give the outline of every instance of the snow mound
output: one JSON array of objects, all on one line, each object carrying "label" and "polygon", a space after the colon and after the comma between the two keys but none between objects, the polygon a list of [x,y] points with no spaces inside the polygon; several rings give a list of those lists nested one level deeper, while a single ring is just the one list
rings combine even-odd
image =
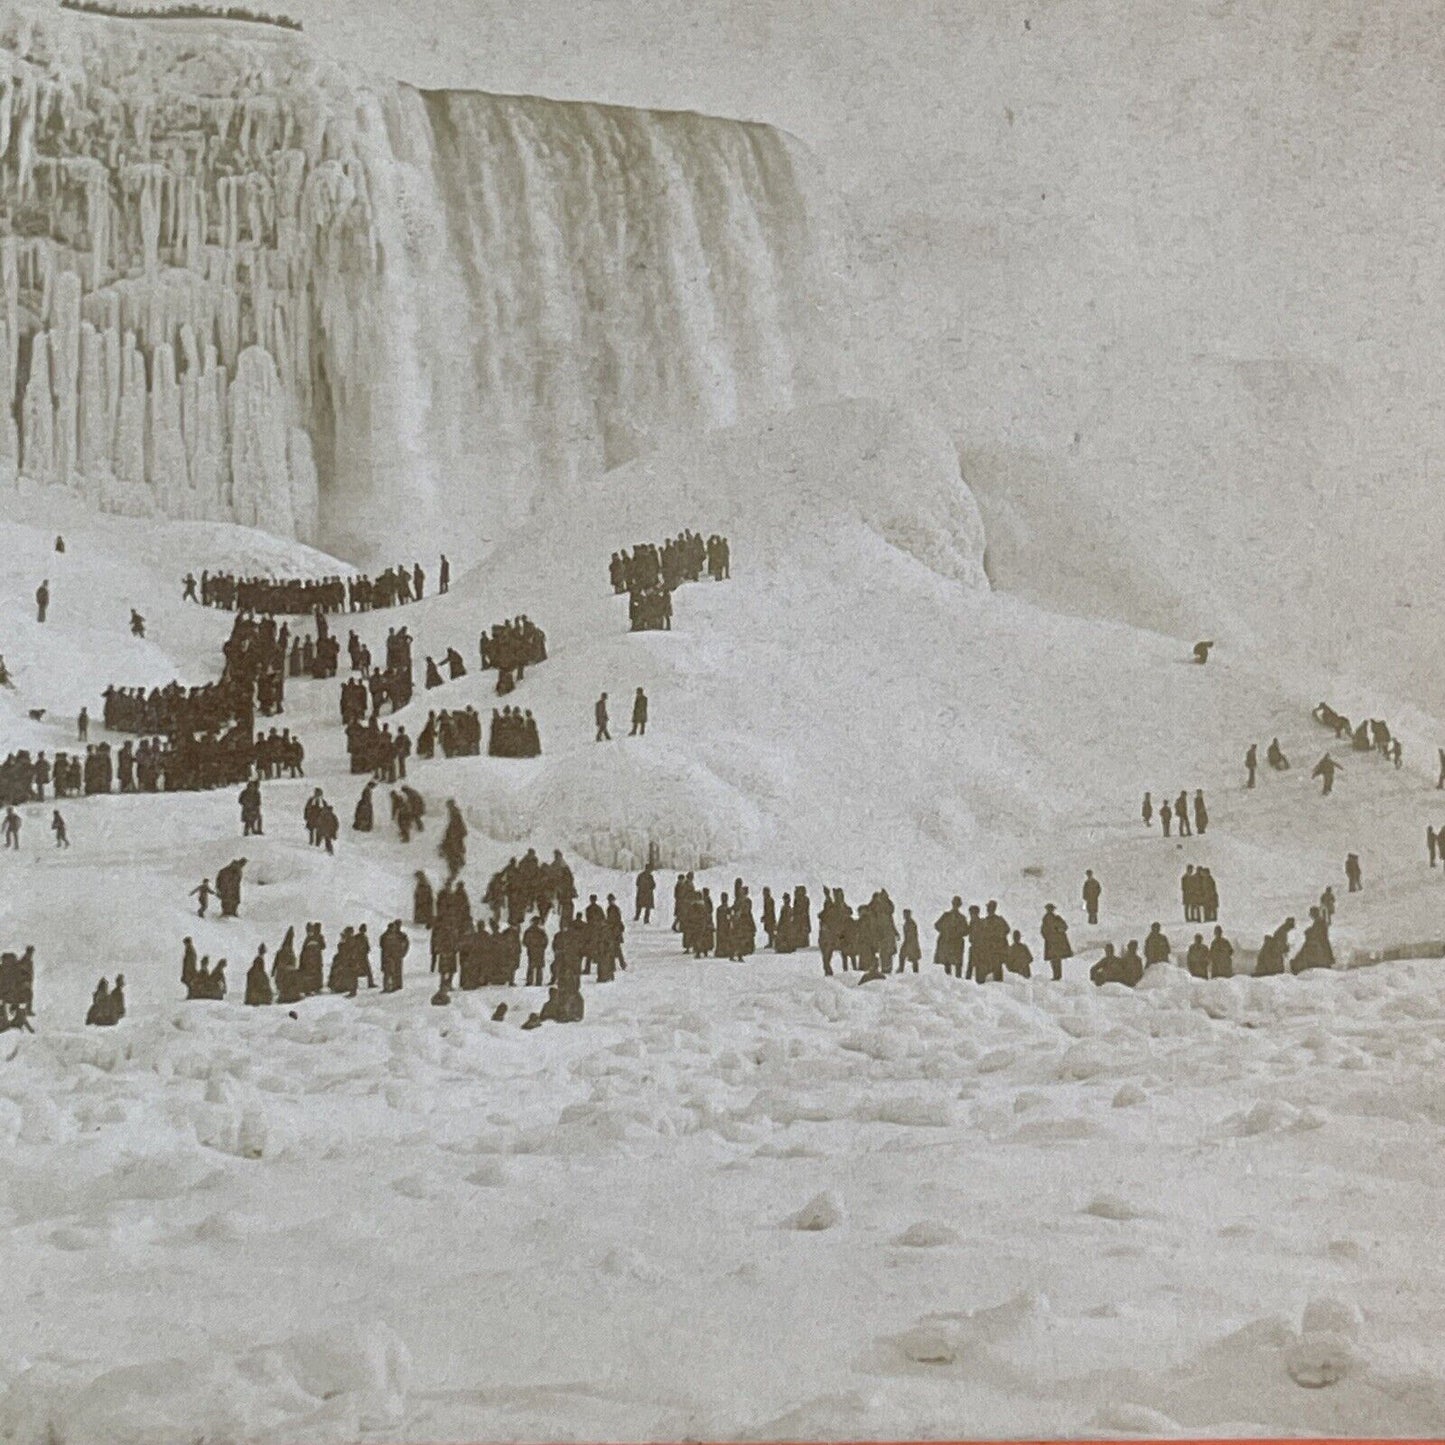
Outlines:
[{"label": "snow mound", "polygon": [[469,822],[499,842],[512,843],[537,835],[565,838],[582,857],[599,867],[634,872],[648,861],[650,849],[656,865],[673,870],[703,870],[750,852],[759,840],[760,814],[752,801],[702,763],[664,745],[650,745],[645,752],[629,746],[564,754],[542,768],[492,768],[481,791],[468,794],[465,810]]},{"label": "snow mound", "polygon": [[1121,1222],[1125,1222],[1147,1218],[1147,1214],[1130,1201],[1119,1195],[1105,1193],[1095,1196],[1084,1208],[1083,1213],[1099,1218]]},{"label": "snow mound", "polygon": [[958,1230],[951,1226],[937,1221],[919,1221],[907,1227],[896,1241],[899,1245],[917,1248],[935,1248],[957,1243],[960,1238]]},{"label": "snow mound", "polygon": [[199,1440],[346,1439],[394,1427],[404,1418],[411,1365],[405,1345],[387,1325],[341,1325],[324,1334],[297,1335],[280,1343],[252,1348],[233,1358],[218,1346],[195,1359],[162,1359],[116,1368],[83,1383],[51,1365],[26,1368],[0,1398],[0,1435],[24,1445],[53,1442],[57,1445],[152,1445]]},{"label": "snow mound", "polygon": [[829,1230],[839,1226],[846,1220],[842,1205],[830,1191],[823,1191],[812,1198],[801,1210],[790,1216],[785,1222],[786,1227],[797,1231],[814,1232]]}]

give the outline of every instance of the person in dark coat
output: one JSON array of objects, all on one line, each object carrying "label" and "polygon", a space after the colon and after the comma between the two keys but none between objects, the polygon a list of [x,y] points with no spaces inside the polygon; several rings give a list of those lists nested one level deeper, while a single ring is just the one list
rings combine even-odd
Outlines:
[{"label": "person in dark coat", "polygon": [[1252,743],[1248,749],[1245,758],[1245,765],[1247,773],[1246,788],[1253,789],[1256,785],[1256,781],[1258,758],[1257,745]]},{"label": "person in dark coat", "polygon": [[449,799],[447,803],[447,823],[437,851],[447,864],[449,880],[456,878],[465,866],[467,831],[466,823],[455,800]]},{"label": "person in dark coat", "polygon": [[1296,974],[1312,969],[1334,967],[1335,959],[1329,937],[1329,926],[1320,907],[1311,907],[1310,912],[1311,922],[1306,928],[1300,949],[1291,963],[1291,971]]},{"label": "person in dark coat", "polygon": [[1202,790],[1196,790],[1193,800],[1195,831],[1199,836],[1204,836],[1207,830],[1209,815]]},{"label": "person in dark coat", "polygon": [[272,1004],[273,1000],[271,981],[267,970],[265,945],[261,944],[246,976],[244,996],[244,1003],[249,1006],[263,1006]]},{"label": "person in dark coat", "polygon": [[1356,853],[1351,853],[1347,856],[1345,867],[1349,892],[1354,893],[1362,890],[1362,869],[1359,857]]},{"label": "person in dark coat", "polygon": [[1055,906],[1051,903],[1046,905],[1040,927],[1045,961],[1049,963],[1054,981],[1062,980],[1062,962],[1073,955],[1066,922],[1056,911]]},{"label": "person in dark coat", "polygon": [[545,980],[545,970],[548,936],[539,916],[534,915],[522,936],[522,943],[528,963],[524,982],[527,987],[541,986]]},{"label": "person in dark coat", "polygon": [[648,718],[648,700],[643,687],[637,687],[633,704],[630,736],[645,735]]},{"label": "person in dark coat", "polygon": [[238,918],[241,896],[242,874],[248,861],[245,857],[231,861],[216,873],[215,891],[220,903],[222,918]]},{"label": "person in dark coat", "polygon": [[921,948],[916,921],[910,910],[904,908],[902,934],[898,955],[898,967],[900,973],[905,972],[910,962],[914,972],[918,973],[921,960]]},{"label": "person in dark coat", "polygon": [[1033,958],[1031,951],[1023,941],[1019,930],[1013,930],[1005,960],[1005,966],[1008,972],[1024,978],[1030,978]]},{"label": "person in dark coat", "polygon": [[1186,953],[1186,967],[1191,976],[1200,979],[1208,979],[1210,968],[1210,951],[1201,934],[1196,934]]},{"label": "person in dark coat", "polygon": [[84,1020],[86,1025],[104,1027],[113,1025],[115,1020],[111,1015],[110,991],[108,981],[102,976],[94,990],[92,1000]]},{"label": "person in dark coat", "polygon": [[598,699],[594,708],[594,714],[596,726],[596,741],[611,740],[609,729],[609,717],[607,703],[607,693],[603,692]]},{"label": "person in dark coat", "polygon": [[1166,839],[1170,837],[1173,818],[1173,810],[1167,799],[1160,805],[1159,814],[1163,835]]},{"label": "person in dark coat", "polygon": [[[1101,885],[1094,875],[1091,870],[1086,870],[1086,877],[1082,890],[1082,897],[1087,913],[1088,922],[1092,925],[1098,923],[1098,913],[1102,890]],[[1168,830],[1166,825],[1166,836]]]},{"label": "person in dark coat", "polygon": [[415,926],[429,928],[433,926],[435,915],[435,903],[433,891],[428,879],[423,871],[417,870],[414,875],[415,879],[413,898],[413,922]]},{"label": "person in dark coat", "polygon": [[650,923],[651,913],[655,904],[656,888],[656,879],[649,866],[645,868],[637,875],[635,893],[635,909],[634,922],[640,919],[645,923]]},{"label": "person in dark coat", "polygon": [[393,920],[382,933],[379,943],[383,992],[397,992],[403,987],[403,965],[410,947],[410,940],[404,930],[400,920]]},{"label": "person in dark coat", "polygon": [[1146,967],[1166,962],[1171,958],[1171,946],[1167,937],[1162,932],[1161,925],[1156,921],[1151,927],[1144,944],[1144,959]]},{"label": "person in dark coat", "polygon": [[955,895],[948,911],[941,915],[935,925],[937,940],[935,950],[935,963],[943,966],[947,975],[961,978],[963,973],[965,944],[969,934],[969,921],[962,911],[962,899]]},{"label": "person in dark coat", "polygon": [[1221,926],[1215,926],[1209,949],[1209,977],[1216,979],[1233,977],[1233,965],[1234,947],[1224,934]]},{"label": "person in dark coat", "polygon": [[355,831],[368,832],[372,831],[374,822],[373,792],[376,785],[374,779],[366,783],[355,807],[352,826]]}]

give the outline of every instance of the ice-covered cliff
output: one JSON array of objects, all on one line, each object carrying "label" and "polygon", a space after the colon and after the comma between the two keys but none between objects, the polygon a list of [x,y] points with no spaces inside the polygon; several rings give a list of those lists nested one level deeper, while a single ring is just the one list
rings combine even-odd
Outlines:
[{"label": "ice-covered cliff", "polygon": [[109,20],[23,3],[0,20],[0,388],[0,485],[63,485],[108,510],[239,521],[361,552],[400,524],[485,536],[523,513],[540,485],[629,459],[654,441],[827,394],[831,351],[817,209],[796,144],[767,127],[701,117],[411,88],[354,75],[320,57],[302,36],[260,25]]}]

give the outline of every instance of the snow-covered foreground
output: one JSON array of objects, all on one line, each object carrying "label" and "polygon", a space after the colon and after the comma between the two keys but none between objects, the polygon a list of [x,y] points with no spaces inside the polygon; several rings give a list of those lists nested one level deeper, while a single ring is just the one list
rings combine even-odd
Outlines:
[{"label": "snow-covered foreground", "polygon": [[250,1012],[234,1004],[143,1004],[117,1033],[85,1033],[42,1014],[38,1037],[8,1044],[0,1088],[8,1262],[0,1325],[8,1342],[0,1430],[17,1439],[844,1437],[1110,1431],[1438,1433],[1445,1416],[1440,1366],[1441,1058],[1445,979],[1438,966],[1399,964],[1339,976],[1197,985],[1177,973],[1132,995],[1079,982],[950,987],[936,972],[859,988],[821,978],[809,960],[682,961],[662,928],[633,940],[628,973],[590,995],[586,1024],[529,1034],[488,1020],[499,990],[431,1009],[415,976],[402,996]]},{"label": "snow-covered foreground", "polygon": [[[1352,757],[1331,800],[1305,776],[1329,738],[1307,716],[1318,683],[1229,650],[1197,669],[1178,639],[1052,615],[987,587],[978,514],[934,433],[867,408],[830,408],[712,439],[543,502],[527,527],[443,599],[353,620],[373,649],[403,620],[425,658],[524,608],[548,631],[550,655],[515,696],[539,717],[543,758],[414,763],[432,818],[455,795],[470,819],[469,891],[528,843],[573,857],[582,890],[630,896],[630,862],[655,841],[669,863],[707,859],[709,885],[886,887],[930,929],[951,894],[997,899],[1033,945],[1046,900],[1069,914],[1077,954],[1064,979],[977,988],[924,972],[868,985],[821,977],[816,955],[686,961],[666,925],[630,932],[627,973],[588,995],[582,1026],[519,1030],[538,992],[486,990],[433,1009],[418,932],[401,996],[310,1000],[294,1011],[180,1001],[180,939],[228,960],[235,992],[256,947],[313,918],[327,930],[409,916],[411,870],[435,867],[435,825],[413,844],[345,831],[334,859],[306,847],[299,810],[317,784],[348,822],[359,783],[344,770],[333,683],[290,683],[284,721],[306,740],[308,778],[265,785],[266,837],[242,842],[231,792],[65,803],[73,848],[50,848],[47,805],[27,807],[21,854],[0,857],[0,946],[37,944],[37,1035],[0,1037],[0,1224],[9,1242],[0,1311],[0,1439],[38,1440],[838,1437],[1087,1432],[1442,1432],[1445,1417],[1435,1241],[1441,1226],[1445,963],[1411,962],[1301,977],[1201,984],[1165,967],[1134,993],[1086,983],[1099,943],[1140,937],[1156,917],[1182,948],[1177,878],[1188,861],[1212,867],[1241,953],[1331,882],[1342,892],[1336,950],[1426,944],[1445,935],[1422,836],[1443,812],[1426,766],[1430,719],[1406,717],[1407,768]],[[47,507],[0,523],[0,611],[16,689],[0,691],[0,749],[71,746],[74,710],[105,684],[212,678],[227,617],[179,603],[178,575],[203,564],[326,573],[330,559],[229,527],[152,526]],[[632,636],[603,579],[611,549],[685,525],[732,536],[735,579],[680,589],[672,633]],[[1136,820],[1143,788],[1205,788],[1214,820],[1206,838],[1167,843]],[[240,920],[196,919],[187,890],[239,853],[251,859]],[[654,701],[647,739],[592,743],[591,699],[609,687],[617,720],[640,682]],[[131,1016],[113,1032],[79,1025],[96,977],[126,973]],[[1278,733],[1297,767],[1243,790],[1242,748]],[[419,698],[400,718],[415,736],[429,706],[492,705],[476,673]],[[1088,928],[1077,906],[1085,866],[1105,881],[1104,922]],[[1350,849],[1365,860],[1366,892],[1343,897],[1340,864]],[[52,580],[52,619],[39,628],[27,600],[41,574]],[[1397,714],[1359,693],[1332,699],[1351,713]],[[149,618],[145,642],[125,633],[129,606]]]}]

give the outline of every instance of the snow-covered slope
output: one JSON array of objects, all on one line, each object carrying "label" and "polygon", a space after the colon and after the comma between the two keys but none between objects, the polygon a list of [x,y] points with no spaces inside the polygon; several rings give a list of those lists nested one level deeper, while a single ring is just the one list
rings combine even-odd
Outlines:
[{"label": "snow-covered slope", "polygon": [[[1182,944],[1176,878],[1185,862],[1209,863],[1222,885],[1225,924],[1245,951],[1362,852],[1368,889],[1340,903],[1339,951],[1437,938],[1439,885],[1418,847],[1436,796],[1417,772],[1350,758],[1334,798],[1319,799],[1303,768],[1323,746],[1307,689],[1228,651],[1201,669],[1173,639],[1048,613],[988,586],[982,524],[943,432],[877,406],[840,404],[721,433],[546,498],[485,564],[418,606],[349,619],[373,646],[404,620],[425,657],[523,609],[548,630],[550,654],[513,696],[540,719],[542,759],[414,762],[410,775],[435,812],[455,795],[471,820],[469,888],[527,842],[573,856],[583,891],[628,893],[628,869],[652,841],[668,863],[708,862],[711,885],[886,887],[927,926],[952,893],[997,898],[1031,942],[1046,899],[1066,910],[1078,952],[1061,984],[950,985],[933,971],[858,990],[820,976],[815,956],[760,955],[745,967],[681,959],[666,924],[630,931],[626,974],[589,992],[585,1026],[518,1031],[537,994],[467,995],[431,1010],[420,934],[400,998],[317,999],[287,1013],[179,1001],[179,939],[230,962],[234,989],[257,946],[314,917],[327,928],[408,916],[411,870],[433,865],[435,835],[344,834],[334,859],[305,846],[299,810],[315,785],[348,817],[359,785],[344,769],[332,683],[291,683],[285,720],[307,741],[307,778],[265,785],[266,836],[241,841],[230,793],[67,803],[72,849],[50,849],[44,807],[27,808],[22,852],[0,857],[0,942],[38,944],[38,1033],[0,1046],[0,1220],[17,1243],[1,1316],[0,1437],[43,1440],[888,1437],[984,1433],[1437,1431],[1445,1417],[1436,1338],[1440,1099],[1433,1078],[1445,1001],[1436,964],[1204,985],[1166,969],[1133,995],[1084,980],[1099,941],[1140,936],[1154,917]],[[325,574],[330,558],[238,528],[104,519],[77,505],[0,523],[0,612],[18,686],[0,692],[0,748],[69,745],[74,708],[106,682],[210,677],[228,617],[180,602],[179,575],[205,565]],[[605,578],[611,550],[686,525],[732,538],[734,579],[679,589],[673,632],[632,635]],[[1213,806],[1209,835],[1174,845],[1136,822],[1139,793],[1198,787]],[[197,920],[187,890],[239,853],[251,859],[240,921]],[[590,703],[606,687],[620,721],[637,684],[653,699],[647,738],[593,743]],[[96,976],[126,973],[132,1017],[109,1036],[79,1026]],[[1278,732],[1298,766],[1244,792],[1238,754]],[[402,718],[414,734],[428,707],[493,701],[476,673],[424,695]],[[1084,866],[1105,880],[1104,922],[1087,927],[1075,903]],[[52,583],[51,620],[34,623],[29,594],[42,574]],[[145,644],[127,636],[130,605],[149,619]]]}]

